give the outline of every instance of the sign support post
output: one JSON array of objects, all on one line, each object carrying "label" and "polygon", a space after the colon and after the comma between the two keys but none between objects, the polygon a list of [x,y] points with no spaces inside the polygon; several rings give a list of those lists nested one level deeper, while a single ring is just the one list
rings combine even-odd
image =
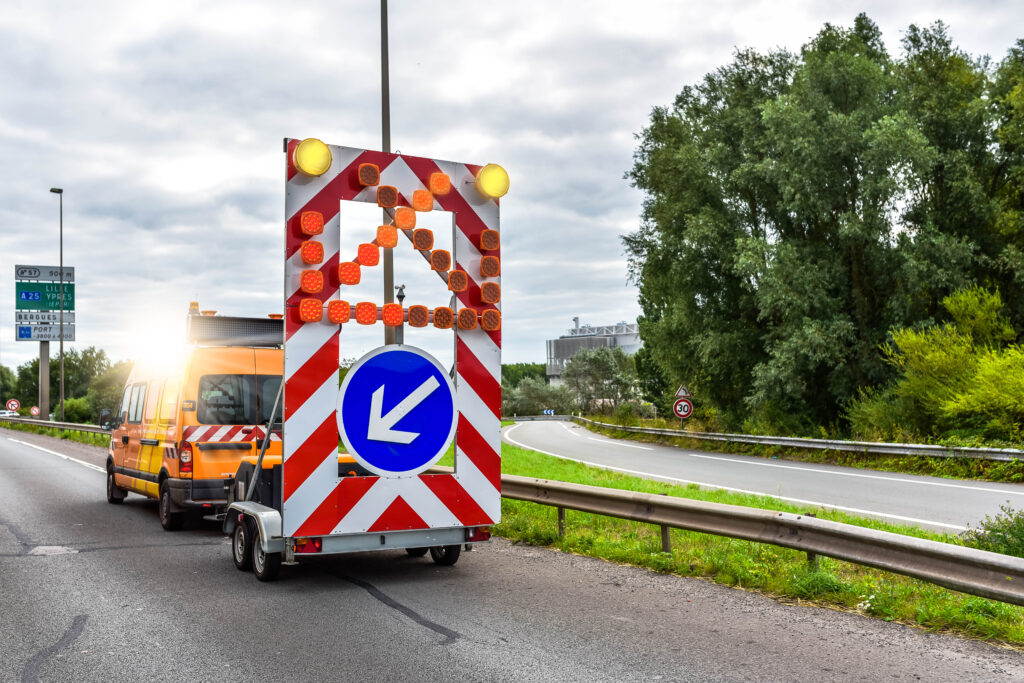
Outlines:
[{"label": "sign support post", "polygon": [[39,396],[39,405],[41,410],[45,410],[46,419],[49,419],[49,341],[39,341],[39,388],[38,392]]}]

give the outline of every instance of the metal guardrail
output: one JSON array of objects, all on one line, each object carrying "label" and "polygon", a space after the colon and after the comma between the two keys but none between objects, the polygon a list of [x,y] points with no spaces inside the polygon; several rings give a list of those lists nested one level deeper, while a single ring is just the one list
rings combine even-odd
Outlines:
[{"label": "metal guardrail", "polygon": [[104,434],[110,434],[110,430],[94,425],[51,421],[26,418],[20,418],[0,417],[0,422],[7,421],[20,424],[24,424],[70,431],[77,431]]},{"label": "metal guardrail", "polygon": [[[576,416],[563,416],[556,419],[570,419],[584,424],[633,433],[642,433],[700,440],[777,446],[816,450],[835,450],[877,455],[922,456],[952,458],[965,458],[1011,462],[1020,460],[1024,462],[1024,451],[1013,449],[962,447],[950,447],[922,444],[907,444],[819,439],[796,437],[782,437],[700,432],[671,429],[633,427],[599,422]],[[547,416],[535,419],[554,419]],[[516,420],[526,419],[517,416]]]},{"label": "metal guardrail", "polygon": [[676,528],[771,544],[807,552],[809,556],[822,555],[913,577],[962,592],[1024,606],[1024,559],[1006,555],[819,519],[810,516],[701,501],[502,474],[502,497],[558,507],[560,532],[564,519],[564,508],[654,524],[662,525],[663,549],[668,539],[667,528]]}]

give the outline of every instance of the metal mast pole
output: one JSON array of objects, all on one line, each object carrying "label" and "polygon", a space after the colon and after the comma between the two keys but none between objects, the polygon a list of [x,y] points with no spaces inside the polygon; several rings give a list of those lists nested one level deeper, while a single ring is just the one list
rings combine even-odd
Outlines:
[{"label": "metal mast pole", "polygon": [[64,285],[63,258],[62,200],[63,194],[62,188],[51,188],[51,192],[56,193],[59,198],[59,287],[60,308],[58,332],[59,336],[59,354],[60,358],[59,373],[59,420],[63,423],[65,419],[64,408]]},{"label": "metal mast pole", "polygon": [[[389,154],[391,145],[390,136],[389,68],[388,53],[388,33],[387,0],[381,0],[381,81],[382,103],[382,151]],[[393,250],[389,248],[384,248],[382,256],[384,299],[385,304],[394,302],[394,293]],[[384,341],[386,345],[396,343],[395,329],[384,325]],[[383,224],[390,224],[394,221],[389,215],[387,209],[383,209]]]}]

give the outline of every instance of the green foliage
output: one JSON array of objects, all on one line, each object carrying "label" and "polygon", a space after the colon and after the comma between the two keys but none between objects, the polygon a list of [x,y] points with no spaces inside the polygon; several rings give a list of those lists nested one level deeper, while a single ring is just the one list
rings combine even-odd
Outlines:
[{"label": "green foliage", "polygon": [[[86,393],[86,398],[91,411],[89,420],[80,420],[99,423],[100,412],[104,410],[110,410],[112,415],[117,415],[125,383],[132,367],[131,361],[122,360],[110,366],[92,380]],[[65,406],[65,412],[68,412],[67,400]]]},{"label": "green foliage", "polygon": [[584,349],[567,361],[562,377],[565,384],[575,397],[577,405],[587,412],[596,409],[610,412],[623,402],[634,398],[639,394],[636,371],[632,357],[628,355],[620,348],[599,347],[592,349]]},{"label": "green foliage", "polygon": [[546,381],[546,367],[544,363],[514,363],[514,364],[502,364],[502,383],[503,387],[514,388],[518,387],[521,381],[526,378],[532,378]]},{"label": "green foliage", "polygon": [[17,380],[15,374],[8,367],[0,365],[0,405],[4,404],[7,400],[16,396],[17,386]]},{"label": "green foliage", "polygon": [[574,404],[571,392],[564,386],[554,386],[547,384],[544,378],[532,377],[524,377],[516,387],[503,387],[502,398],[502,413],[507,416],[522,415],[539,415],[545,410],[553,410],[558,414],[567,414],[572,411]]},{"label": "green foliage", "polygon": [[94,422],[93,415],[93,410],[88,397],[77,397],[75,398],[66,398],[64,404],[64,422],[78,423],[80,424]]},{"label": "green foliage", "polygon": [[992,517],[987,515],[977,529],[970,529],[962,535],[964,545],[980,549],[1024,558],[1024,511],[1014,509],[1007,504],[1000,507],[1001,512]]},{"label": "green foliage", "polygon": [[[878,27],[862,13],[849,28],[826,25],[799,53],[738,51],[732,62],[682,90],[671,107],[656,107],[638,145],[629,179],[646,194],[641,228],[624,238],[643,313],[639,327],[650,358],[670,385],[684,381],[730,428],[752,423],[767,431],[811,432],[840,422],[849,403],[879,396],[901,369],[876,350],[888,342],[912,363],[944,341],[953,343],[942,369],[920,375],[906,414],[887,428],[922,430],[939,411],[918,402],[926,385],[949,391],[958,376],[972,372],[964,345],[997,346],[1024,329],[1024,40],[995,68],[958,50],[943,23],[907,29],[899,58],[888,55]],[[995,318],[992,300],[937,303],[977,282],[1002,293],[1006,318]],[[951,315],[957,334],[939,330],[911,336]],[[959,303],[969,304],[973,328],[961,322]],[[888,336],[894,328],[907,331],[899,340]]]}]

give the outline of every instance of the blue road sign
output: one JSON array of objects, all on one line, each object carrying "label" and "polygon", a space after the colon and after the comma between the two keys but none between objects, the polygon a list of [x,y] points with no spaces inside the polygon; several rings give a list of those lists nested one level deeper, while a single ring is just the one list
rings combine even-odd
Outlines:
[{"label": "blue road sign", "polygon": [[454,388],[448,374],[434,358],[421,349],[404,345],[391,345],[377,348],[359,359],[348,371],[339,391],[337,419],[341,437],[349,453],[368,470],[382,476],[412,476],[428,468],[445,453],[455,433],[457,416],[454,399]]}]

